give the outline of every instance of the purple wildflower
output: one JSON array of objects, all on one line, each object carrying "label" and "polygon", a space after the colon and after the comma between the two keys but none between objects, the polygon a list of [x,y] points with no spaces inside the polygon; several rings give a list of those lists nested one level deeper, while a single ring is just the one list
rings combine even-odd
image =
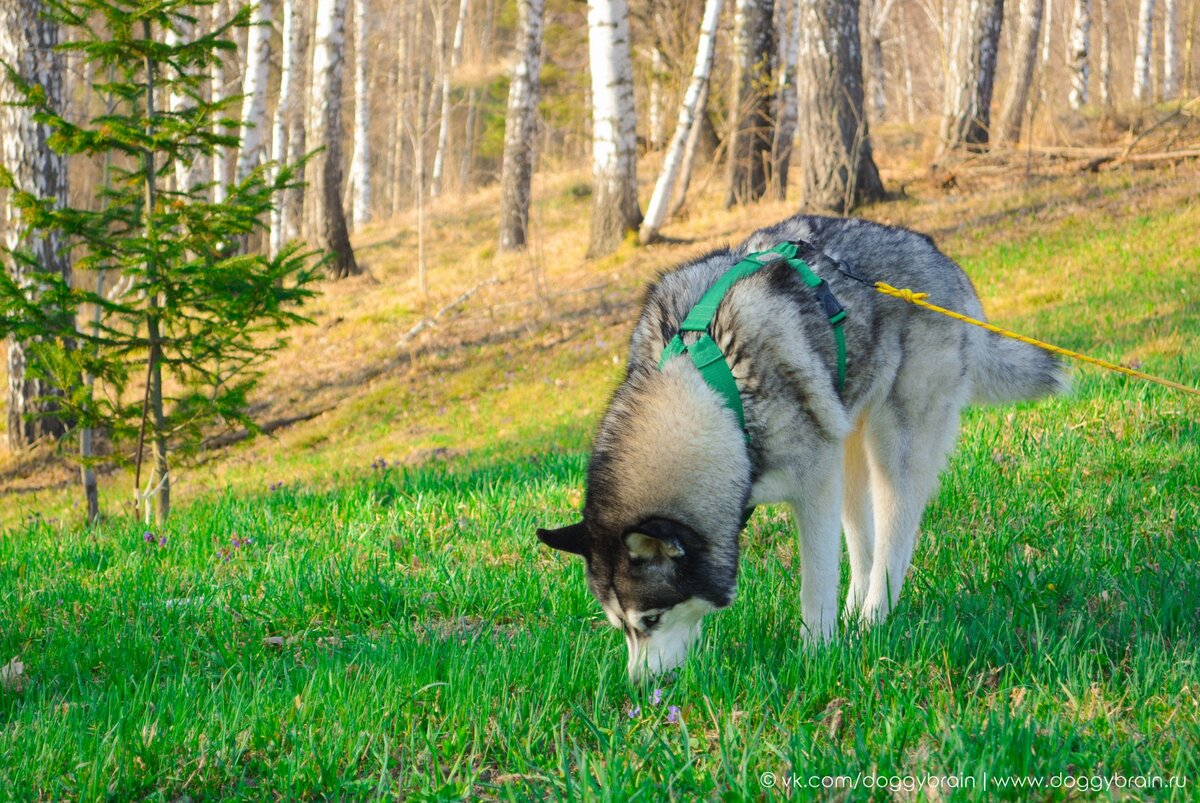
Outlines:
[{"label": "purple wildflower", "polygon": [[242,547],[242,542],[235,534],[231,539],[232,546],[236,549]]},{"label": "purple wildflower", "polygon": [[145,543],[153,543],[154,539],[154,533],[147,531],[143,535],[143,539]]},{"label": "purple wildflower", "polygon": [[662,700],[662,688],[655,688],[651,694],[649,701],[651,705],[657,706],[661,704]]},{"label": "purple wildflower", "polygon": [[670,705],[668,708],[668,713],[666,719],[667,723],[672,724],[678,723],[680,718],[680,708],[675,705]]},{"label": "purple wildflower", "polygon": [[274,493],[282,489],[284,484],[283,482],[272,482],[269,487],[270,492]]},{"label": "purple wildflower", "polygon": [[640,716],[641,710],[640,705],[638,705],[628,711],[628,715],[630,719],[634,719]]},{"label": "purple wildflower", "polygon": [[161,536],[158,540],[158,545],[161,547],[165,547],[167,543],[167,536]]}]

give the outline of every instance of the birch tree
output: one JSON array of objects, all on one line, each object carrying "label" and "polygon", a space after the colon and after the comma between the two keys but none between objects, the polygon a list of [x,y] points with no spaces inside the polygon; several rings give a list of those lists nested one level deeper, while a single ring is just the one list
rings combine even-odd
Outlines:
[{"label": "birch tree", "polygon": [[355,94],[354,119],[354,148],[350,171],[351,199],[351,225],[356,228],[366,223],[370,217],[371,190],[370,165],[370,124],[368,74],[367,0],[354,0],[354,20],[356,41],[354,90]]},{"label": "birch tree", "polygon": [[464,37],[464,27],[468,10],[468,0],[460,0],[451,50],[448,69],[444,64],[442,69],[441,108],[437,147],[432,168],[430,197],[436,197],[441,193],[448,140],[451,111],[451,83],[452,75],[461,62]]},{"label": "birch tree", "polygon": [[798,92],[796,82],[801,14],[796,0],[779,0],[778,11],[779,49],[778,56],[780,63],[778,86],[775,103],[777,120],[772,145],[771,164],[774,191],[779,200],[786,199],[787,185],[798,118]]},{"label": "birch tree", "polygon": [[1153,17],[1155,0],[1140,0],[1138,16],[1137,41],[1134,70],[1133,98],[1136,103],[1150,102],[1150,78],[1153,36]]},{"label": "birch tree", "polygon": [[680,104],[676,126],[666,153],[661,171],[639,231],[639,239],[644,244],[652,242],[663,225],[679,174],[686,143],[693,129],[699,130],[699,115],[703,113],[703,100],[706,95],[714,57],[717,28],[724,0],[706,0],[702,19],[695,64],[690,81]]},{"label": "birch tree", "polygon": [[502,165],[499,246],[501,250],[516,250],[525,248],[527,239],[537,113],[544,4],[544,0],[519,0],[517,52],[509,89]]},{"label": "birch tree", "polygon": [[1099,86],[1101,105],[1107,109],[1112,106],[1112,55],[1111,32],[1111,0],[1098,0],[1100,12],[1099,78]]},{"label": "birch tree", "polygon": [[256,167],[262,163],[267,145],[263,135],[267,130],[266,112],[267,82],[269,64],[274,0],[259,0],[253,11],[253,24],[248,32],[247,51],[242,87],[242,105],[241,146],[236,167],[236,178],[240,182]]},{"label": "birch tree", "polygon": [[883,120],[886,112],[886,77],[884,68],[882,40],[884,27],[893,4],[895,0],[871,0],[867,5],[867,25],[868,61],[870,78],[871,104],[875,120]]},{"label": "birch tree", "polygon": [[1177,0],[1164,0],[1163,52],[1162,95],[1162,100],[1171,100],[1176,96],[1178,89],[1178,59],[1176,47],[1177,16]]},{"label": "birch tree", "polygon": [[986,147],[989,140],[990,112],[1000,33],[1003,17],[1003,0],[968,0],[960,3],[957,7],[950,51],[949,71],[946,82],[939,136],[939,153],[944,153],[960,147],[979,149]]},{"label": "birch tree", "polygon": [[770,88],[775,62],[774,0],[735,0],[735,75],[731,114],[732,120],[729,142],[729,183],[726,206],[745,203],[761,198],[766,193],[774,128],[773,95]]},{"label": "birch tree", "polygon": [[[0,0],[0,61],[16,72],[13,77],[0,70],[0,191],[7,185],[19,187],[40,197],[54,199],[57,207],[65,206],[67,199],[67,165],[62,155],[49,147],[50,130],[44,123],[34,122],[34,112],[17,90],[16,79],[41,88],[48,103],[60,109],[64,100],[63,58],[55,49],[59,41],[58,24],[44,16],[48,5],[42,0]],[[59,408],[53,398],[60,393],[32,367],[30,352],[39,338],[11,336],[7,348],[7,441],[13,450],[25,448],[41,437],[63,435],[65,423],[53,414]],[[0,243],[0,256],[13,282],[33,299],[48,280],[58,277],[69,282],[71,265],[60,238],[53,233],[33,233],[22,239],[23,213],[9,196],[3,206],[4,241]],[[21,248],[29,258],[18,260],[13,252]]]},{"label": "birch tree", "polygon": [[1020,25],[1017,38],[1010,59],[1010,70],[1006,94],[1002,104],[998,129],[998,139],[1003,142],[1015,143],[1020,140],[1029,99],[1029,95],[1037,60],[1045,0],[1023,0],[1020,9]]},{"label": "birch tree", "polygon": [[627,232],[636,230],[642,219],[637,197],[636,146],[636,127],[627,0],[588,0],[589,60],[591,75],[593,133],[592,137],[594,189],[589,257],[602,256],[618,248]]},{"label": "birch tree", "polygon": [[1088,102],[1089,62],[1089,50],[1091,19],[1091,0],[1075,0],[1071,29],[1069,59],[1071,71],[1071,87],[1068,100],[1072,109],[1082,109]]},{"label": "birch tree", "polygon": [[[225,147],[217,146],[212,153],[210,161],[211,166],[212,196],[213,203],[220,203],[225,200],[227,193],[226,183],[228,179],[227,154]],[[217,54],[210,69],[211,83],[210,90],[211,102],[215,105],[223,104],[226,94],[226,80],[223,54]],[[226,0],[216,0],[209,10],[209,30],[217,30],[225,24],[227,15],[225,10]],[[214,120],[212,124],[212,132],[217,135],[224,133],[219,121]]]},{"label": "birch tree", "polygon": [[[299,156],[303,151],[303,139],[297,113],[298,107],[297,74],[303,54],[303,15],[296,14],[296,0],[282,0],[281,57],[279,94],[273,120],[271,160],[277,164],[298,162]],[[299,189],[288,189],[281,192],[279,202],[272,208],[270,223],[270,256],[278,254],[284,243],[295,236],[295,208],[299,199]]]},{"label": "birch tree", "polygon": [[345,0],[317,0],[307,130],[309,148],[323,150],[307,163],[306,178],[307,227],[314,244],[333,255],[328,268],[333,278],[343,278],[360,272],[350,242],[347,224],[342,204],[343,179],[342,162],[342,81],[345,58],[344,45]]},{"label": "birch tree", "polygon": [[800,92],[800,145],[804,207],[843,213],[858,205],[884,197],[883,186],[873,157],[864,105],[858,7],[858,0],[801,0],[802,19],[798,69],[798,85]]},{"label": "birch tree", "polygon": [[[177,158],[174,163],[175,188],[179,190],[188,190],[196,184],[207,181],[210,173],[206,163],[207,159],[201,154],[194,154],[190,162],[184,158]],[[194,26],[191,20],[181,17],[176,19],[166,32],[165,42],[168,47],[177,47],[180,42],[190,39],[194,34]],[[194,101],[181,91],[171,91],[168,100],[168,107],[170,112],[175,115],[183,114]]]}]

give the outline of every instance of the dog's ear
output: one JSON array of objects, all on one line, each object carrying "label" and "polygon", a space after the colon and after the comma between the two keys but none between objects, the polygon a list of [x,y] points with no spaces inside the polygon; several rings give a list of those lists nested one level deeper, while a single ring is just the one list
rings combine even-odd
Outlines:
[{"label": "dog's ear", "polygon": [[644,521],[629,530],[625,536],[625,543],[633,559],[652,560],[663,558],[676,559],[683,557],[687,551],[685,544],[694,533],[685,525],[667,519],[653,518]]},{"label": "dog's ear", "polygon": [[590,535],[585,522],[581,521],[577,523],[553,530],[537,529],[537,537],[544,543],[552,548],[583,556],[587,554],[590,539]]}]

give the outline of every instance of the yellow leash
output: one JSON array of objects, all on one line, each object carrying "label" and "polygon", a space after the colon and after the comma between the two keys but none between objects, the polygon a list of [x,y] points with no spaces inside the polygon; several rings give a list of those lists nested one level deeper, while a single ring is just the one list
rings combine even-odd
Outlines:
[{"label": "yellow leash", "polygon": [[1066,349],[1016,333],[933,304],[925,301],[929,294],[922,292],[915,292],[910,289],[899,289],[880,281],[872,285],[878,292],[904,300],[913,304],[979,327],[1006,337],[1026,343],[1053,353],[1069,357],[1123,374],[1149,381],[1194,395],[1200,396],[1200,390],[1172,381]]}]

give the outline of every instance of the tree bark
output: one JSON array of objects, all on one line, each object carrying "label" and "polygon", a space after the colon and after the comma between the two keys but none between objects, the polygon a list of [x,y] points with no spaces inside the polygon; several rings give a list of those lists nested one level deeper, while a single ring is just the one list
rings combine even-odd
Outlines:
[{"label": "tree bark", "polygon": [[636,125],[627,5],[626,0],[588,0],[589,60],[591,75],[593,142],[593,205],[588,258],[602,256],[615,250],[622,242],[626,233],[637,229],[642,217],[637,198]]},{"label": "tree bark", "polygon": [[660,174],[639,231],[639,239],[644,244],[653,241],[666,218],[668,208],[682,164],[685,144],[694,128],[698,128],[698,115],[703,113],[702,99],[706,94],[714,56],[717,26],[724,0],[706,0],[697,49],[696,61],[691,79],[680,104],[676,127],[669,145]]},{"label": "tree bark", "polygon": [[370,145],[369,130],[370,126],[368,72],[367,0],[354,0],[354,19],[356,40],[354,89],[355,93],[354,122],[354,150],[350,167],[351,203],[351,224],[355,229],[369,221],[372,190],[370,176]]},{"label": "tree bark", "polygon": [[[273,120],[272,150],[271,159],[277,163],[292,163],[298,155],[293,152],[293,144],[299,135],[300,122],[297,113],[297,71],[303,55],[302,16],[298,18],[296,12],[296,0],[283,0],[283,13],[281,33],[281,61],[279,94]],[[272,256],[278,254],[284,243],[294,235],[295,204],[298,199],[296,191],[286,189],[279,198],[271,213],[270,230],[270,252]]]},{"label": "tree bark", "polygon": [[776,129],[773,137],[771,163],[772,169],[771,181],[776,198],[785,201],[796,128],[798,123],[798,92],[796,82],[801,13],[796,0],[780,0],[779,26],[780,36],[779,57],[781,64],[776,101],[777,116]]},{"label": "tree bark", "polygon": [[[9,105],[19,98],[7,75],[0,74],[0,163],[11,172],[18,187],[44,198],[54,198],[59,206],[67,205],[67,167],[65,159],[49,146],[50,129],[34,121],[32,109]],[[0,60],[14,68],[23,79],[44,89],[48,104],[61,109],[64,96],[62,55],[54,50],[60,38],[57,24],[44,16],[48,5],[42,0],[0,0]],[[52,398],[60,392],[29,372],[29,343],[9,338],[7,353],[7,441],[13,450],[25,448],[41,437],[60,437],[65,431],[65,423],[54,415],[57,406]],[[70,281],[70,262],[57,237],[35,234],[22,239],[20,213],[8,203],[3,204],[4,243],[10,250],[19,248],[29,253],[37,264],[35,269],[8,259],[7,267],[14,280],[34,294],[39,288],[38,273],[54,274]]]},{"label": "tree bark", "polygon": [[310,147],[324,149],[307,163],[306,177],[308,184],[306,195],[311,210],[307,218],[310,235],[318,247],[330,252],[329,272],[332,279],[343,278],[360,272],[350,242],[342,201],[343,180],[342,159],[342,143],[343,139],[341,109],[343,96],[344,38],[345,0],[318,0],[316,8],[316,23],[308,126]]},{"label": "tree bark", "polygon": [[1101,103],[1106,110],[1112,106],[1112,56],[1111,33],[1111,0],[1098,0],[1100,12],[1099,85]]},{"label": "tree bark", "polygon": [[1146,103],[1150,101],[1150,78],[1153,36],[1153,16],[1155,0],[1140,0],[1138,18],[1137,41],[1134,70],[1133,99],[1135,103]]},{"label": "tree bark", "polygon": [[241,147],[236,168],[236,178],[240,182],[263,161],[266,148],[262,132],[266,131],[266,101],[274,0],[258,0],[252,17],[253,23],[248,33],[247,52],[242,89],[243,96],[241,134]]},{"label": "tree bark", "polygon": [[955,19],[939,140],[939,155],[964,147],[971,150],[985,150],[988,143],[990,128],[990,112],[999,39],[1003,17],[1003,0],[965,0],[958,7]]},{"label": "tree bark", "polygon": [[436,197],[441,194],[452,106],[451,99],[451,77],[461,61],[464,33],[464,28],[468,7],[468,0],[460,0],[448,68],[443,62],[442,69],[441,108],[437,148],[433,164],[431,182],[431,197]]},{"label": "tree bark", "polygon": [[802,19],[798,77],[800,92],[800,148],[803,185],[803,205],[808,208],[844,213],[857,206],[884,197],[883,186],[873,158],[865,109],[857,0],[801,0]]},{"label": "tree bark", "polygon": [[[210,171],[207,167],[207,159],[202,155],[198,153],[192,155],[191,163],[182,158],[177,158],[174,162],[174,176],[175,188],[179,191],[188,191],[194,186],[207,180]],[[177,18],[166,31],[165,40],[169,47],[177,46],[180,41],[185,41],[194,35],[194,25],[186,19]],[[180,114],[187,110],[194,102],[184,94],[177,92],[171,92],[168,99],[168,108],[174,114]],[[91,81],[85,81],[85,85],[90,87]]]},{"label": "tree bark", "polygon": [[[227,155],[225,146],[219,145],[213,149],[211,163],[212,199],[214,203],[221,203],[225,200],[227,193],[226,183],[228,179]],[[225,98],[226,86],[226,79],[223,54],[215,51],[215,62],[212,67],[210,94],[212,103],[218,104]],[[225,0],[218,0],[210,7],[210,30],[214,30],[225,22]],[[220,125],[214,120],[213,133],[225,133]]]},{"label": "tree bark", "polygon": [[1010,70],[1006,95],[1002,105],[998,129],[998,139],[1003,142],[1014,143],[1020,140],[1028,105],[1029,94],[1037,61],[1039,41],[1040,41],[1045,0],[1023,0],[1020,12],[1021,24],[1010,62]]},{"label": "tree bark", "polygon": [[1089,98],[1089,51],[1091,20],[1091,0],[1075,0],[1071,31],[1069,61],[1071,69],[1071,87],[1068,100],[1071,108],[1078,110],[1087,105]]},{"label": "tree bark", "polygon": [[527,244],[528,222],[537,120],[537,110],[544,7],[544,0],[518,0],[518,43],[515,63],[509,89],[502,167],[499,248],[506,251],[523,249]]},{"label": "tree bark", "polygon": [[686,201],[687,194],[694,169],[695,159],[705,135],[706,128],[711,130],[711,124],[708,119],[707,110],[707,101],[710,90],[710,82],[705,82],[696,104],[695,117],[688,133],[678,179],[678,189],[675,194],[675,199],[670,205],[666,218],[672,218],[679,214]]},{"label": "tree bark", "polygon": [[767,191],[770,156],[774,130],[773,94],[770,89],[775,62],[774,0],[736,0],[734,93],[731,114],[732,122],[729,143],[729,184],[726,206],[751,202],[764,196]]},{"label": "tree bark", "polygon": [[1178,59],[1176,46],[1177,30],[1177,0],[1164,0],[1163,57],[1162,90],[1162,97],[1163,101],[1173,99],[1178,91]]}]

